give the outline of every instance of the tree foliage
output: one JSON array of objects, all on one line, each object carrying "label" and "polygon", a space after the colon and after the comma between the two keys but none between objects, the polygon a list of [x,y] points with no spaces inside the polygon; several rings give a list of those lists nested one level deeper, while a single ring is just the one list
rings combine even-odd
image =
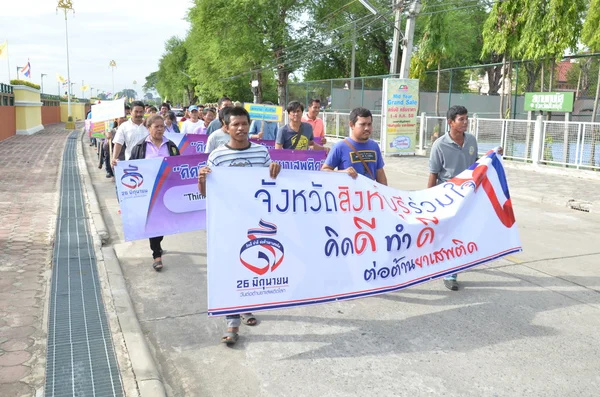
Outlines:
[{"label": "tree foliage", "polygon": [[582,41],[590,50],[594,51],[600,51],[600,0],[591,0],[585,21],[583,25],[582,32]]},{"label": "tree foliage", "polygon": [[[157,70],[146,77],[143,92],[156,92],[175,103],[212,102],[224,95],[243,101],[252,101],[251,80],[259,80],[258,99],[284,103],[287,99],[286,87],[291,74],[298,80],[347,79],[351,74],[353,45],[356,53],[355,77],[387,74],[391,63],[393,26],[390,0],[369,0],[379,13],[373,16],[359,1],[342,0],[194,0],[187,16],[191,28],[185,38],[174,37],[168,40]],[[504,59],[532,59],[536,61],[522,65],[526,76],[519,83],[532,88],[540,75],[543,60],[560,59],[566,50],[576,48],[579,35],[590,49],[600,49],[600,0],[473,0],[463,7],[441,0],[420,0],[423,4],[421,14],[417,16],[411,74],[421,79],[421,88],[445,90],[449,88],[449,75],[440,74],[440,78],[425,72],[453,67],[500,62]],[[486,67],[491,95],[500,88],[503,65]],[[452,90],[465,90],[470,72],[454,72]],[[406,8],[411,2],[407,0],[400,3]],[[589,4],[588,17],[584,18],[585,8]]]},{"label": "tree foliage", "polygon": [[165,53],[159,63],[159,69],[156,76],[156,81],[155,88],[161,97],[177,103],[181,100],[185,100],[189,103],[194,103],[196,99],[195,92],[195,82],[188,73],[190,62],[186,42],[177,37],[172,37],[165,43]]}]

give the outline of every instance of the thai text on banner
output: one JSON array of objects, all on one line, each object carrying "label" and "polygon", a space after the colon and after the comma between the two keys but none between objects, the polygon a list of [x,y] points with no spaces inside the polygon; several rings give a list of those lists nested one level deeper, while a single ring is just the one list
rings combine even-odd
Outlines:
[{"label": "thai text on banner", "polygon": [[282,308],[358,298],[397,290],[462,271],[522,250],[502,162],[494,152],[490,152],[470,168],[452,180],[431,189],[407,192],[380,185],[362,176],[355,180],[341,173],[283,170],[275,181],[270,178],[267,169],[240,169],[216,167],[207,179],[208,223],[208,315],[221,315]]}]

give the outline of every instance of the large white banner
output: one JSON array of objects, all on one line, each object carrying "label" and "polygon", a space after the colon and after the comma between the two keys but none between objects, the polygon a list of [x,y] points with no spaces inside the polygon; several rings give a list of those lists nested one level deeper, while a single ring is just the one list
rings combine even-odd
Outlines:
[{"label": "large white banner", "polygon": [[522,250],[501,158],[491,151],[470,168],[451,181],[430,189],[418,191],[402,191],[381,185],[361,176],[355,181],[345,174],[329,172],[283,170],[276,180],[270,179],[267,168],[214,168],[207,181],[208,293],[208,315],[221,315],[289,307],[364,297],[398,290],[465,270]]},{"label": "large white banner", "polygon": [[92,118],[91,117],[92,122],[101,122],[114,119],[125,115],[125,103],[123,98],[118,100],[108,101],[103,101],[99,104],[91,106]]}]

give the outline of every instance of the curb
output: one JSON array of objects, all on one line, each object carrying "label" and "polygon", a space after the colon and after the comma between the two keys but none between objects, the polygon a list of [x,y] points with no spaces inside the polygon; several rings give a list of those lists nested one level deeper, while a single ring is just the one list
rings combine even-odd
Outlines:
[{"label": "curb", "polygon": [[112,246],[103,246],[109,239],[108,230],[98,203],[97,196],[90,177],[84,153],[84,141],[81,133],[78,138],[80,142],[77,149],[78,161],[80,166],[82,179],[85,186],[85,195],[89,202],[88,210],[92,218],[96,231],[95,239],[98,243],[94,248],[103,258],[97,258],[98,264],[101,260],[108,279],[108,287],[112,300],[112,305],[119,324],[120,332],[125,344],[126,353],[128,357],[135,380],[137,391],[141,397],[166,397],[167,395],[155,361],[142,330],[129,294],[126,282],[122,272],[120,263]]},{"label": "curb", "polygon": [[140,325],[131,300],[129,294],[126,283],[122,273],[120,264],[112,247],[104,247],[101,249],[104,259],[105,265],[110,281],[114,305],[117,312],[122,333],[126,343],[129,356],[136,379],[141,397],[166,397],[166,392],[152,354],[149,348]]},{"label": "curb", "polygon": [[88,196],[89,206],[88,210],[96,227],[96,231],[99,238],[103,245],[109,241],[109,235],[100,207],[91,179],[83,154],[83,141],[82,137],[85,132],[81,131],[78,137],[79,144],[77,147],[77,152],[78,160],[82,181],[82,185],[86,192],[87,198]]}]

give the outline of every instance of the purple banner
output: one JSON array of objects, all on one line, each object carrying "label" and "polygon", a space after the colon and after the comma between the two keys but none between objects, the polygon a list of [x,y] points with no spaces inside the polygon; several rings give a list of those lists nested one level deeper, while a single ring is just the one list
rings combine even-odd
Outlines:
[{"label": "purple banner", "polygon": [[123,221],[124,233],[127,241],[205,229],[206,221],[205,211],[206,207],[205,199],[198,191],[198,170],[206,165],[207,153],[190,156],[179,156],[119,162],[115,170]]}]

